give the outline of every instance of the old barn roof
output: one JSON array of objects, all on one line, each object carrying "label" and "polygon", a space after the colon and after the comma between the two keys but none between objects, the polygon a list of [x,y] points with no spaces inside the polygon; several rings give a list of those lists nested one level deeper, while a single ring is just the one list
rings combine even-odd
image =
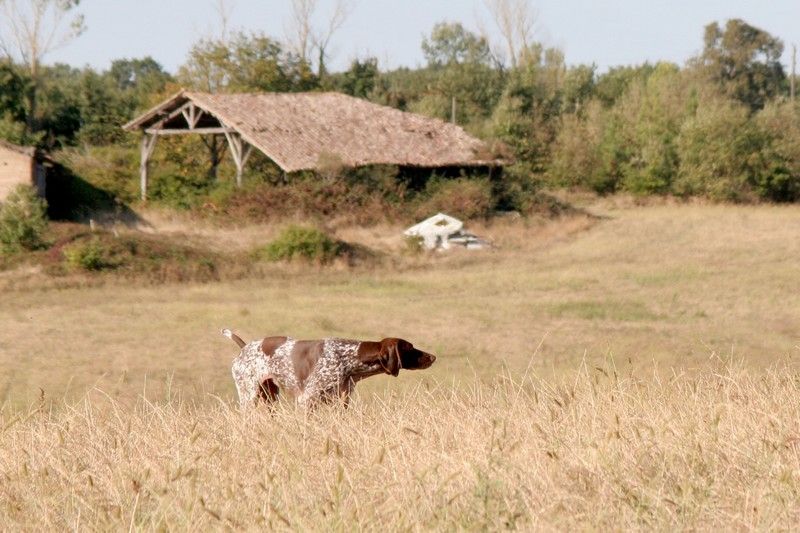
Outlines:
[{"label": "old barn roof", "polygon": [[202,132],[202,124],[189,125],[187,115],[176,112],[190,102],[220,122],[209,126],[222,126],[238,133],[242,139],[265,154],[285,171],[290,172],[317,168],[321,155],[335,155],[345,166],[354,167],[375,164],[428,167],[501,165],[501,161],[492,157],[486,144],[468,134],[458,126],[439,120],[405,112],[335,92],[296,93],[214,94],[183,91],[124,126],[127,131],[147,130],[155,127],[162,131]]}]

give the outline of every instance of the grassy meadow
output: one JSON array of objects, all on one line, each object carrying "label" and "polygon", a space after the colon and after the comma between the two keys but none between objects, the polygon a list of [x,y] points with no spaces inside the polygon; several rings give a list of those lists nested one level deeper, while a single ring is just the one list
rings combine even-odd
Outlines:
[{"label": "grassy meadow", "polygon": [[[800,517],[800,441],[797,359],[800,353],[800,213],[796,207],[680,205],[638,206],[608,202],[588,208],[594,214],[551,221],[500,220],[470,228],[498,243],[493,251],[405,257],[368,268],[278,266],[256,279],[210,284],[138,285],[104,278],[81,286],[36,284],[36,274],[0,294],[0,520],[29,530],[41,525],[64,529],[233,529],[269,526],[294,530],[411,529],[713,528],[762,529],[793,526]],[[248,339],[279,333],[302,337],[340,336],[373,339],[399,335],[440,356],[431,370],[372,378],[359,385],[352,409],[303,413],[286,404],[271,412],[238,413],[229,368],[236,347],[218,333],[226,325]],[[340,229],[336,236],[399,255],[398,228]],[[220,240],[220,246],[243,246],[264,236],[248,228],[237,235],[197,231],[186,238]]]}]

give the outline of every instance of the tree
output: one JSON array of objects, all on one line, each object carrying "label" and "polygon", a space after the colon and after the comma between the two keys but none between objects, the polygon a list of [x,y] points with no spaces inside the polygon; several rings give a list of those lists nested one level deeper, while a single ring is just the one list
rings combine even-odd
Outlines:
[{"label": "tree", "polygon": [[78,6],[80,0],[0,0],[0,6],[4,16],[0,21],[0,45],[10,57],[14,48],[20,60],[27,66],[31,81],[27,96],[28,102],[27,125],[29,133],[36,130],[37,94],[40,77],[40,65],[43,58],[49,53],[65,45],[80,35],[85,29],[83,16],[79,14],[70,17],[70,12]]},{"label": "tree", "polygon": [[208,92],[240,92],[308,90],[317,86],[316,79],[300,58],[284,51],[280,43],[260,33],[247,34],[239,32],[226,41],[215,39],[204,39],[195,44],[190,51],[186,63],[179,68],[178,78],[184,85]]},{"label": "tree", "polygon": [[705,27],[704,48],[702,53],[694,62],[695,66],[705,72],[709,79],[718,85],[727,96],[737,99],[754,110],[761,109],[769,99],[778,94],[786,77],[780,61],[784,46],[781,40],[758,28],[754,27],[739,19],[732,19],[727,22],[724,30],[715,22]]},{"label": "tree", "polygon": [[224,41],[228,38],[230,27],[230,19],[236,3],[232,0],[213,0],[214,8],[219,18],[219,39]]},{"label": "tree", "polygon": [[352,96],[363,98],[367,98],[375,88],[380,74],[378,66],[378,62],[376,58],[368,58],[362,61],[357,59],[352,62],[349,69],[338,76],[337,87],[343,92]]},{"label": "tree", "polygon": [[423,40],[422,48],[429,65],[425,71],[428,79],[420,80],[419,99],[409,106],[411,110],[445,119],[451,118],[454,100],[456,104],[456,120],[462,124],[470,124],[488,117],[502,92],[503,74],[495,68],[488,42],[477,34],[471,32],[458,23],[438,23],[434,27],[430,35]]},{"label": "tree", "polygon": [[757,182],[757,188],[762,197],[775,201],[800,201],[800,109],[795,102],[786,101],[784,102],[772,102],[756,115],[755,120],[761,134],[765,136],[768,146],[763,152],[765,163],[765,171],[761,173]]},{"label": "tree", "polygon": [[533,41],[533,34],[537,16],[530,0],[484,0],[485,5],[493,17],[494,21],[504,40],[509,57],[511,69],[517,68],[521,62],[528,60],[527,53]]},{"label": "tree", "polygon": [[27,91],[28,79],[20,69],[9,60],[0,60],[0,138],[18,144],[28,144],[31,140],[26,133],[25,121],[26,117],[24,97]]},{"label": "tree", "polygon": [[493,113],[493,134],[513,148],[518,159],[528,165],[531,171],[537,173],[544,172],[549,162],[551,145],[556,137],[567,71],[562,52],[555,48],[545,48],[538,44],[533,44],[527,49],[525,63],[510,73],[500,100]]},{"label": "tree", "polygon": [[625,145],[626,158],[619,163],[623,189],[639,194],[663,193],[668,191],[678,171],[678,159],[676,139],[685,120],[694,110],[689,106],[691,86],[682,74],[678,66],[670,63],[659,63],[648,78],[631,84],[613,110],[619,117],[621,127],[622,141]]},{"label": "tree", "polygon": [[764,168],[763,154],[765,147],[765,138],[750,119],[748,107],[725,99],[718,99],[698,108],[696,115],[683,124],[677,140],[677,145],[680,162],[680,171],[674,187],[676,193],[684,195],[700,195],[719,200],[746,201],[754,199],[757,194],[755,185],[762,179]]},{"label": "tree", "polygon": [[353,6],[350,0],[337,0],[332,11],[324,24],[317,26],[314,21],[318,7],[318,0],[291,0],[292,8],[292,17],[287,31],[288,39],[301,62],[311,65],[312,61],[311,56],[316,51],[317,61],[317,77],[321,79],[326,73],[326,62],[329,56],[329,47],[334,36],[344,23],[352,12]]},{"label": "tree", "polygon": [[429,66],[439,68],[457,64],[473,63],[489,66],[492,59],[491,50],[486,39],[469,31],[459,23],[440,22],[435,25],[430,36],[423,39],[422,48],[424,55]]},{"label": "tree", "polygon": [[607,107],[613,106],[617,101],[626,91],[632,82],[639,80],[643,81],[647,79],[654,70],[654,66],[648,63],[636,66],[626,66],[612,67],[605,73],[599,76],[596,81],[593,90],[594,95]]}]

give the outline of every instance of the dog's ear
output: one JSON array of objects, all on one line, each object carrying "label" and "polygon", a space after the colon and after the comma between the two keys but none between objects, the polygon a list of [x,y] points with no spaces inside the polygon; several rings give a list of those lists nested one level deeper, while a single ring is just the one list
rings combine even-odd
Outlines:
[{"label": "dog's ear", "polygon": [[400,354],[399,351],[399,339],[391,338],[381,340],[381,349],[378,361],[386,373],[396,377],[402,367]]}]

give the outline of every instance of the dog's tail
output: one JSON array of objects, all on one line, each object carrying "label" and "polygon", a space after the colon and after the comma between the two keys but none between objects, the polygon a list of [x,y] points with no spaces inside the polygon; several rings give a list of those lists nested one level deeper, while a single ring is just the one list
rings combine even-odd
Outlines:
[{"label": "dog's tail", "polygon": [[244,347],[246,343],[237,335],[229,329],[225,328],[221,332],[224,336],[234,341],[240,348]]}]

